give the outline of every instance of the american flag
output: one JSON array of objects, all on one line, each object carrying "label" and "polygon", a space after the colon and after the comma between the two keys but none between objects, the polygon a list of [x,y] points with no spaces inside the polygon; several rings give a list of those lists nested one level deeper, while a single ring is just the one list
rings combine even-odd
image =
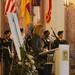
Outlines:
[{"label": "american flag", "polygon": [[19,60],[21,60],[20,48],[23,44],[23,40],[21,34],[18,22],[18,20],[16,12],[16,4],[15,0],[6,0],[5,11],[5,12],[7,15],[8,20],[10,29],[12,34],[12,36],[14,43],[15,47]]},{"label": "american flag", "polygon": [[11,12],[15,13],[16,12],[15,5],[15,0],[6,0],[5,9],[5,14],[7,12]]}]

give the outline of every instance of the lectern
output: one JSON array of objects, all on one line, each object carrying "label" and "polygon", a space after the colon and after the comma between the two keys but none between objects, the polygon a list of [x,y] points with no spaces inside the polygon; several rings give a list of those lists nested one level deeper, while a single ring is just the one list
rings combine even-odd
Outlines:
[{"label": "lectern", "polygon": [[[52,67],[52,65],[54,65],[54,68],[53,69],[54,69],[54,75],[69,75],[69,45],[59,45],[59,48],[53,49],[46,52],[39,53],[39,55],[49,55],[49,54],[53,54],[54,55],[53,58],[54,58],[54,62],[47,62],[46,65],[49,65],[50,66],[49,68],[46,67],[48,69],[48,72],[47,71],[45,75],[51,75],[51,72],[52,70],[49,70],[50,67]],[[50,66],[50,64],[53,64]],[[50,71],[50,74],[48,73]],[[49,57],[48,58],[49,58]],[[48,73],[48,74],[47,74]]]},{"label": "lectern", "polygon": [[56,50],[55,52],[55,56],[54,54],[55,60],[54,58],[55,62],[55,75],[69,75],[69,45],[59,45],[59,50]]},{"label": "lectern", "polygon": [[57,49],[58,51],[58,48],[54,49],[53,49],[46,52],[39,53],[39,55],[44,55],[42,56],[47,55],[47,61],[44,65],[44,75],[52,75],[52,67],[54,63],[52,59],[54,54]]}]

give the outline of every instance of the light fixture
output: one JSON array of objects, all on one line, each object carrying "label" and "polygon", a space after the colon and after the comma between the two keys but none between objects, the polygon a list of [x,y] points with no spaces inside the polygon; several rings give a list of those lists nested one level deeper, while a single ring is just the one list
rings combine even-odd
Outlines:
[{"label": "light fixture", "polygon": [[64,6],[69,6],[69,0],[64,0]]},{"label": "light fixture", "polygon": [[70,10],[75,10],[75,0],[64,0],[64,6],[68,8]]}]

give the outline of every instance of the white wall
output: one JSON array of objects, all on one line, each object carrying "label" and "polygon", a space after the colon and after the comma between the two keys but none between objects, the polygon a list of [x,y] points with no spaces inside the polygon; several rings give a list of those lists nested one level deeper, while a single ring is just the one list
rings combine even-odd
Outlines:
[{"label": "white wall", "polygon": [[[52,34],[51,29],[50,27],[52,27],[56,33],[60,30],[64,30],[64,0],[52,0],[52,9],[51,20],[50,24],[48,24],[46,25],[46,29],[50,30],[50,31]],[[45,7],[45,9],[46,9],[46,8]]]}]

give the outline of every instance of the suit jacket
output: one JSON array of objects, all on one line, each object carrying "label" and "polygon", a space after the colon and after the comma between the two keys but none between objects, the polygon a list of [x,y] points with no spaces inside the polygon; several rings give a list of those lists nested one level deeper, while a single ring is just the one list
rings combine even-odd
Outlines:
[{"label": "suit jacket", "polygon": [[31,40],[31,46],[34,53],[36,55],[44,50],[43,49],[44,44],[42,40],[39,35],[34,34]]}]

